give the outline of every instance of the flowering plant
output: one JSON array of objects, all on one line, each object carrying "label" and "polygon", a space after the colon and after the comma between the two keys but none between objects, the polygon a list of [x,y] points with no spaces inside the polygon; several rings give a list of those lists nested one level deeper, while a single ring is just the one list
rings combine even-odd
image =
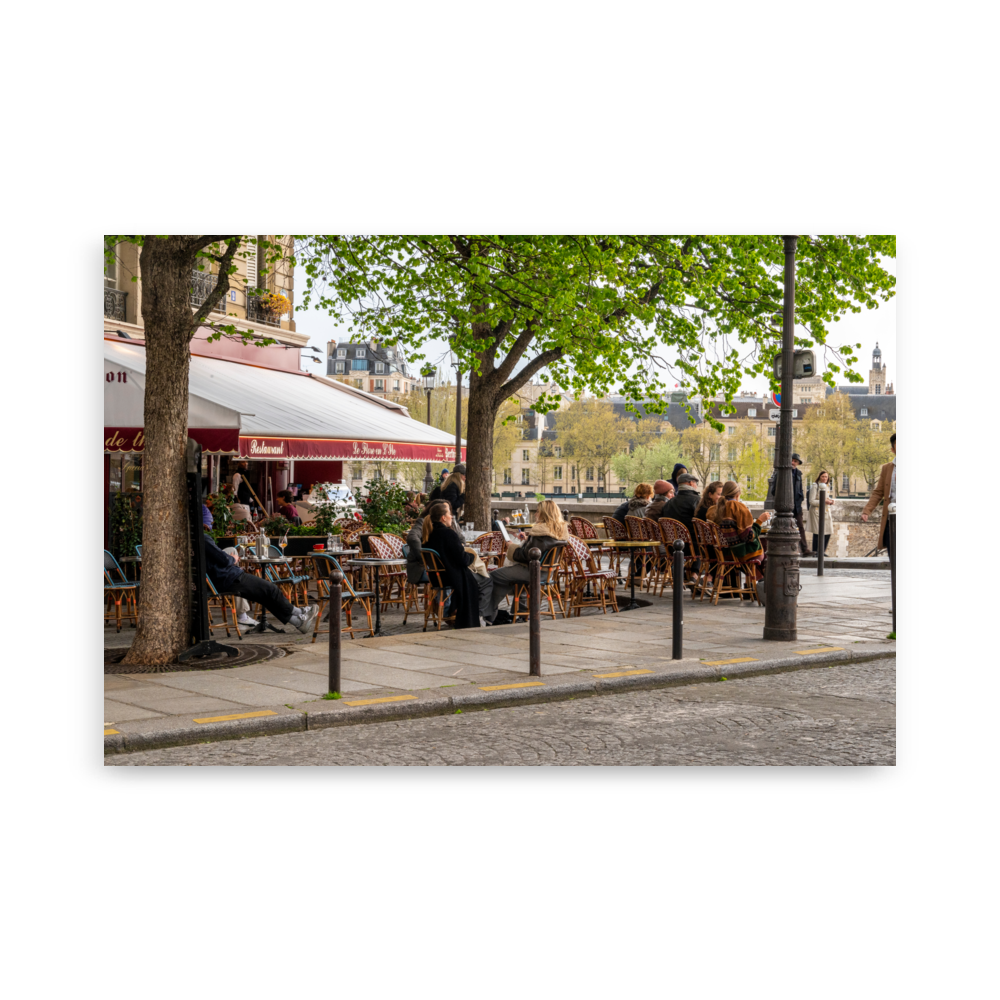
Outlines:
[{"label": "flowering plant", "polygon": [[280,316],[290,312],[292,307],[289,299],[280,293],[268,292],[260,296],[260,300],[262,308],[276,316]]},{"label": "flowering plant", "polygon": [[404,513],[406,501],[406,490],[395,482],[382,479],[373,479],[366,482],[365,487],[367,494],[362,501],[363,519],[378,532],[395,530],[402,526],[409,525]]}]

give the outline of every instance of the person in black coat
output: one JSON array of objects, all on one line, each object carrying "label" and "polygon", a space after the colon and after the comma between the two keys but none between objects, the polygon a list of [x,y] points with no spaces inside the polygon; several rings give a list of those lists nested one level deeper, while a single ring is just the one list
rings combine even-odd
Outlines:
[{"label": "person in black coat", "polygon": [[451,504],[452,514],[457,518],[464,504],[465,496],[465,465],[460,463],[442,485],[439,498]]},{"label": "person in black coat", "polygon": [[[686,527],[693,541],[695,537],[692,520],[701,500],[698,477],[688,473],[683,473],[678,476],[678,493],[664,505],[661,516],[677,520]],[[689,546],[685,544],[685,554],[690,556]]]},{"label": "person in black coat", "polygon": [[677,492],[679,483],[679,475],[688,472],[687,468],[681,463],[676,463],[673,468],[673,472],[669,481],[674,488],[675,496]]},{"label": "person in black coat", "polygon": [[[481,590],[478,577],[467,568],[476,559],[473,554],[466,551],[460,538],[452,528],[453,518],[451,508],[442,502],[433,505],[424,521],[421,544],[423,549],[433,549],[438,555],[443,568],[443,583],[452,590],[450,601],[451,609],[455,614],[455,627],[459,629],[479,627]],[[485,578],[485,583],[491,586],[491,581]]]},{"label": "person in black coat", "polygon": [[807,556],[812,553],[806,542],[803,519],[803,505],[805,501],[803,486],[802,474],[800,469],[801,459],[798,454],[793,454],[791,458],[793,482],[793,497],[794,507],[793,512],[800,536],[801,555]]}]

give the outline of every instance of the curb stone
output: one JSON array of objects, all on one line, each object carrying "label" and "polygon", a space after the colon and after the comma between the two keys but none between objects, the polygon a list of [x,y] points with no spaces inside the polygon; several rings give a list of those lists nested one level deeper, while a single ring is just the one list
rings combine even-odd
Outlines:
[{"label": "curb stone", "polygon": [[[272,716],[196,725],[184,721],[173,728],[156,730],[150,727],[168,720],[148,720],[149,731],[125,732],[104,737],[105,755],[292,732],[303,732],[341,726],[394,721],[454,713],[456,709],[471,710],[552,702],[579,697],[647,690],[763,675],[896,657],[895,644],[879,648],[867,643],[865,649],[835,651],[708,667],[688,659],[690,666],[629,677],[561,680],[542,678],[545,686],[494,691],[473,690],[448,696],[424,695],[416,701],[398,702],[353,707],[329,700],[310,710],[299,709]],[[665,660],[665,665],[686,662]]]}]

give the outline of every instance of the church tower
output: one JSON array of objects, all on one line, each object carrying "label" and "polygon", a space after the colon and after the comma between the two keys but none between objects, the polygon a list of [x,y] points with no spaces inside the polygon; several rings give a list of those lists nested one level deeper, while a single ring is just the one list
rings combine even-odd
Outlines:
[{"label": "church tower", "polygon": [[869,394],[886,394],[886,370],[882,364],[880,349],[877,342],[872,355],[872,366],[869,373]]}]

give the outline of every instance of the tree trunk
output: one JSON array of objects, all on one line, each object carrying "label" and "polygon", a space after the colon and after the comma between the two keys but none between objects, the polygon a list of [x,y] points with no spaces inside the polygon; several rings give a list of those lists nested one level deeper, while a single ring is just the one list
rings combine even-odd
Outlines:
[{"label": "tree trunk", "polygon": [[467,457],[466,461],[467,471],[465,506],[465,519],[489,531],[490,515],[491,474],[493,459],[493,429],[499,405],[495,397],[472,372],[470,376],[470,383],[468,391],[468,412],[466,439]]},{"label": "tree trunk", "polygon": [[191,237],[145,237],[140,260],[143,290],[142,313],[145,328],[147,369],[144,399],[143,516],[143,558],[139,605],[140,617],[136,637],[123,662],[134,664],[168,664],[190,644],[189,605],[189,559],[185,453],[187,437],[189,354],[192,317],[189,295],[197,248]]}]

